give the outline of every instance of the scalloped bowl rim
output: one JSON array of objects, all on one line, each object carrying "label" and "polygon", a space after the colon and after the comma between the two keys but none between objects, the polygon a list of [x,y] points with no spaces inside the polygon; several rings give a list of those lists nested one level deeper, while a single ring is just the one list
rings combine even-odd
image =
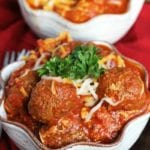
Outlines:
[{"label": "scalloped bowl rim", "polygon": [[[69,144],[60,148],[53,150],[58,150],[60,149],[65,150],[69,148],[71,148],[77,146],[85,146],[83,145],[89,146],[93,146],[101,148],[103,147],[106,148],[112,148],[120,144],[123,140],[127,130],[130,125],[134,122],[139,119],[146,118],[146,117],[148,118],[150,117],[150,113],[143,113],[133,118],[126,123],[121,132],[114,142],[107,144],[98,143],[94,142],[80,142]],[[38,147],[45,150],[51,150],[54,148],[49,148],[47,147],[43,144],[40,141],[26,126],[20,123],[8,120],[7,119],[0,116],[0,121],[11,125],[18,126],[16,127],[20,128],[26,132],[32,140],[37,146]],[[118,51],[113,45],[108,43],[109,42],[99,41],[94,41],[94,43],[99,44],[103,44],[113,49],[111,50],[114,51],[118,53],[120,55],[125,59],[131,61],[135,64],[140,66],[140,68],[142,68],[145,73],[145,82],[147,89],[148,87],[148,73],[144,66],[140,63],[136,61],[125,56]],[[3,73],[6,68],[9,67],[10,67],[15,64],[20,64],[19,66],[25,62],[23,61],[17,61],[19,62],[15,62],[8,65],[1,70],[1,73]],[[4,91],[0,90],[3,94],[1,98],[0,99],[1,99],[0,104],[0,108],[3,105],[5,97],[4,95],[5,93]],[[19,67],[15,68],[16,69]]]},{"label": "scalloped bowl rim", "polygon": [[84,26],[90,24],[92,22],[102,19],[108,20],[109,21],[111,17],[115,18],[119,18],[120,20],[124,20],[124,17],[128,16],[128,15],[132,9],[133,5],[131,1],[137,1],[135,0],[131,0],[129,1],[129,5],[127,11],[121,14],[101,14],[94,17],[85,22],[81,23],[75,23],[68,20],[57,13],[56,12],[43,10],[37,9],[37,10],[30,7],[26,0],[19,0],[22,4],[23,2],[24,7],[27,11],[33,15],[40,17],[39,16],[47,17],[51,17],[57,21],[58,22],[62,24],[63,21],[63,24],[68,24],[66,25],[73,29],[73,28],[77,29],[75,28],[81,28],[81,26]]}]

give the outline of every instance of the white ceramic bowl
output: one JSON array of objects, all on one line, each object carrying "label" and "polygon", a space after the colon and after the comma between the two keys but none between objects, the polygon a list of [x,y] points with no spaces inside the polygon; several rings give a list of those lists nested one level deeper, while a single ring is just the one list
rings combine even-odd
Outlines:
[{"label": "white ceramic bowl", "polygon": [[135,22],[140,12],[145,0],[130,0],[129,5],[129,7],[126,13],[122,14],[108,14],[100,15],[84,23],[79,24],[73,23],[65,19],[56,13],[52,12],[48,12],[43,10],[34,10],[30,8],[26,1],[27,0],[18,0],[23,16],[26,22],[35,33],[40,37],[46,37],[55,36],[59,34],[60,32],[64,31],[68,31],[74,39],[83,41],[100,40],[107,41],[110,43],[114,43],[120,39],[125,35]]},{"label": "white ceramic bowl", "polygon": [[[83,142],[72,144],[62,148],[64,150],[115,150],[128,150],[136,141],[142,132],[144,128],[147,123],[150,116],[150,113],[146,113],[148,114],[143,114],[133,119],[126,124],[119,136],[114,143],[108,144],[98,144],[90,142],[91,143],[85,142]],[[39,140],[23,125],[22,124],[7,120],[7,116],[6,112],[4,108],[4,94],[5,96],[4,90],[0,90],[0,98],[2,99],[0,107],[0,118],[2,125],[2,127],[9,136],[16,144],[20,149],[27,150],[37,150],[41,149],[48,150],[43,144],[41,144]],[[24,63],[23,61],[19,61],[11,64],[4,68],[1,73],[2,80],[3,80],[5,84],[11,73],[19,67],[23,65]],[[135,64],[139,67],[144,71],[145,79],[145,83],[148,88],[148,74],[145,68],[139,63],[133,60],[123,56],[122,57]],[[112,50],[116,51],[121,55],[113,46],[107,43],[102,42],[98,42],[99,44],[103,44],[112,48]]]}]

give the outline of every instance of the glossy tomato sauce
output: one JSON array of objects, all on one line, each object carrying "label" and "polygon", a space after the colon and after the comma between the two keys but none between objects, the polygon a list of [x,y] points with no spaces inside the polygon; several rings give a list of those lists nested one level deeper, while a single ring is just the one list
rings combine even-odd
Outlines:
[{"label": "glossy tomato sauce", "polygon": [[[76,0],[72,1],[72,4],[68,2],[64,2],[58,1],[56,4],[54,1],[54,3],[50,5],[45,0],[41,1],[43,0],[36,1],[38,0],[27,0],[27,1],[32,8],[35,9],[42,9],[56,12],[65,18],[75,23],[81,23],[85,22],[94,17],[103,14],[121,14],[126,12],[128,8],[128,5],[130,0]],[[50,4],[50,1],[49,2]]]},{"label": "glossy tomato sauce", "polygon": [[[40,53],[38,53],[31,59],[27,60],[26,65],[13,73],[10,78],[7,85],[6,90],[5,108],[8,115],[8,119],[24,124],[40,139],[42,143],[51,148],[59,148],[68,144],[85,141],[89,142],[110,143],[114,141],[117,138],[125,124],[131,119],[136,116],[143,113],[147,110],[148,103],[147,101],[149,94],[145,84],[142,93],[138,92],[142,90],[140,84],[145,82],[144,70],[143,70],[135,64],[123,58],[124,62],[126,66],[121,68],[115,66],[98,78],[99,86],[96,91],[100,99],[104,96],[115,97],[117,102],[118,100],[123,99],[117,106],[113,106],[105,102],[102,105],[92,116],[89,121],[85,121],[85,115],[93,108],[89,106],[85,106],[85,100],[92,97],[85,95],[80,96],[76,94],[76,88],[70,83],[64,83],[42,79],[38,78],[37,72],[31,69],[34,65],[36,61],[35,57],[39,57]],[[106,57],[112,54],[116,57],[119,55],[115,52],[113,52],[111,48],[101,44],[102,45],[95,45],[99,48],[98,52],[102,57]],[[65,55],[61,50],[49,55],[63,56],[62,58],[71,53],[72,49],[77,45],[82,44],[79,42],[71,42],[64,45],[67,50]],[[44,46],[39,50],[46,50]],[[25,73],[27,69],[31,70],[27,73]]]}]

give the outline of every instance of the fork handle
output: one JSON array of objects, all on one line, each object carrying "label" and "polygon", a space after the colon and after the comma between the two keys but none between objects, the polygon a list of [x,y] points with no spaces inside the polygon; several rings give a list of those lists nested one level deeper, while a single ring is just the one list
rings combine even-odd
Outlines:
[{"label": "fork handle", "polygon": [[3,81],[1,74],[1,70],[0,73],[0,90],[3,90],[5,86],[5,84],[4,79]]}]

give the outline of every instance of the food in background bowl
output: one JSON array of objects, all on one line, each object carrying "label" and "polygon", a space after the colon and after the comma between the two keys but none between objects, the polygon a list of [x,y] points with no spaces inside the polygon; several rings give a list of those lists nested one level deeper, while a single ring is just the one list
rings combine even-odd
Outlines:
[{"label": "food in background bowl", "polygon": [[150,104],[149,101],[149,92],[147,88],[147,77],[145,72],[141,65],[124,57],[108,45],[96,42],[82,42],[72,41],[69,35],[63,32],[59,37],[42,40],[38,40],[38,46],[37,51],[31,51],[30,56],[25,58],[25,64],[11,74],[6,86],[4,104],[4,108],[7,113],[7,119],[13,122],[17,122],[27,126],[34,135],[46,146],[52,148],[59,148],[74,143],[83,142],[88,145],[88,143],[95,142],[95,145],[99,143],[108,144],[115,142],[122,132],[125,125],[137,116],[148,113]]},{"label": "food in background bowl", "polygon": [[[97,12],[99,9],[95,12],[93,13],[92,5],[90,5],[90,8],[86,14],[87,15],[86,19],[84,14],[80,16],[75,14],[76,15],[71,15],[71,18],[79,21],[81,18],[82,21],[88,19],[89,15],[91,17],[93,17],[87,21],[80,23],[74,23],[58,14],[53,11],[46,11],[42,9],[35,9],[29,6],[29,5],[26,0],[18,0],[23,16],[26,22],[29,26],[38,36],[43,38],[53,36],[57,36],[60,32],[64,31],[68,31],[75,40],[86,41],[106,41],[110,43],[114,43],[116,42],[124,36],[129,30],[132,26],[136,20],[141,10],[144,3],[144,0],[129,0],[128,3],[128,8],[126,12],[125,13],[117,14],[111,13],[99,14],[98,16]],[[92,13],[88,14],[90,10]],[[96,4],[99,1],[95,1]],[[114,0],[116,1],[119,2],[119,0]]]},{"label": "food in background bowl", "polygon": [[46,11],[53,11],[59,14],[65,18],[75,23],[81,23],[86,21],[98,15],[103,14],[121,14],[126,12],[128,8],[128,6],[129,0],[97,0],[99,1],[91,0],[63,0],[65,1],[59,0],[27,0],[28,4],[34,9],[42,9]]}]

